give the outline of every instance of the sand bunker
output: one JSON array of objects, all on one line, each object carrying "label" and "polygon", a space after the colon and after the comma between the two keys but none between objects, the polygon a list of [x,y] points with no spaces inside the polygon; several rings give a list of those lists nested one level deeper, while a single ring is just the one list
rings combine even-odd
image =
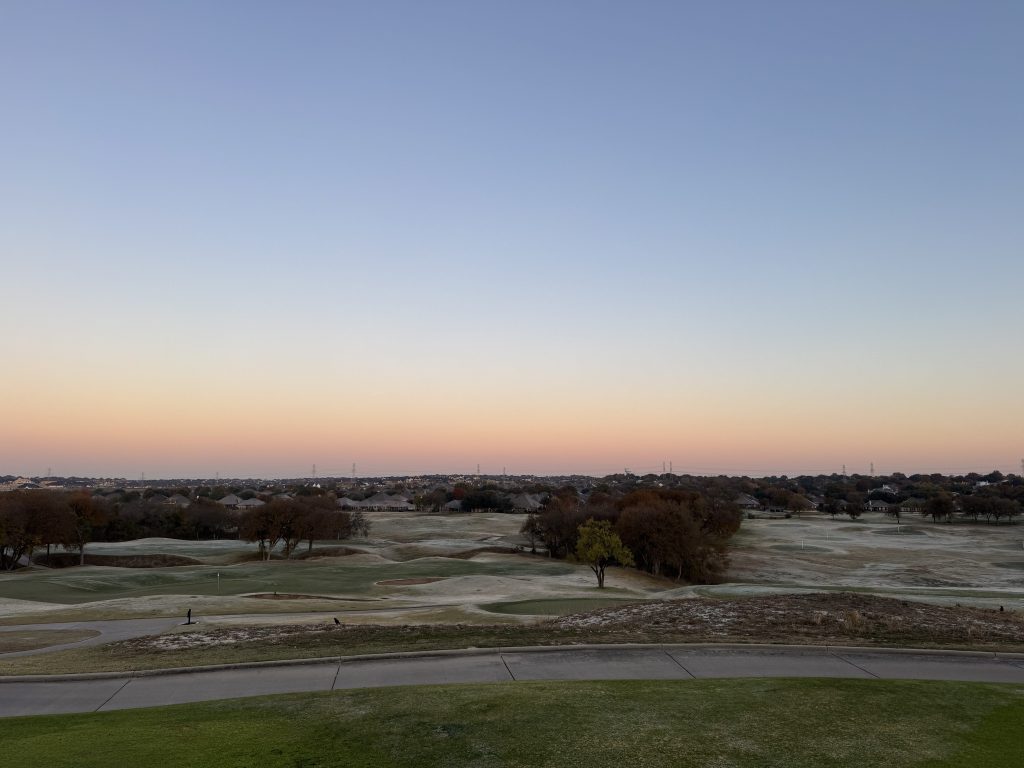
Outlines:
[{"label": "sand bunker", "polygon": [[258,593],[245,596],[249,598],[273,600],[335,600],[350,601],[354,599],[358,600],[360,598],[343,598],[319,595],[279,593]]},{"label": "sand bunker", "polygon": [[444,580],[444,577],[422,577],[420,578],[404,578],[384,580],[375,583],[379,586],[405,586],[427,584]]}]

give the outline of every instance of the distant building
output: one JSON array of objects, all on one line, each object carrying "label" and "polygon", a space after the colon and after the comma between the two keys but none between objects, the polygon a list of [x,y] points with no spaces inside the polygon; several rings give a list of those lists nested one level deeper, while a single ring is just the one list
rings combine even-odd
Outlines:
[{"label": "distant building", "polygon": [[350,509],[360,509],[382,511],[413,511],[417,508],[404,496],[397,494],[389,494],[380,492],[364,500],[358,501],[345,496],[337,501],[338,507]]},{"label": "distant building", "polygon": [[0,491],[29,490],[42,488],[42,486],[29,478],[19,477],[11,481],[0,485]]},{"label": "distant building", "polygon": [[543,505],[542,501],[535,494],[520,493],[509,500],[513,511],[518,512],[525,512],[529,513],[538,511]]},{"label": "distant building", "polygon": [[740,509],[749,510],[759,509],[761,506],[757,499],[745,493],[741,493],[734,498],[734,502]]},{"label": "distant building", "polygon": [[900,512],[908,514],[918,514],[923,513],[926,503],[924,499],[912,497],[907,499],[900,504]]}]

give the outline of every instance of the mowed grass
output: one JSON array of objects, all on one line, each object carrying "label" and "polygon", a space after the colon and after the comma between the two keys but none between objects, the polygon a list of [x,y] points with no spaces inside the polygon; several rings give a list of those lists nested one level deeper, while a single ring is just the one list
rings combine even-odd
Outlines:
[{"label": "mowed grass", "polygon": [[373,596],[393,594],[393,589],[375,586],[378,581],[417,578],[446,578],[458,576],[549,577],[570,574],[575,568],[567,563],[526,557],[497,560],[470,560],[440,557],[430,557],[411,561],[371,563],[346,562],[345,558],[328,561],[276,561],[247,563],[231,566],[189,566],[168,568],[134,569],[89,566],[64,570],[17,573],[0,578],[0,597],[71,605],[102,600],[160,595],[183,594],[216,596],[266,592],[319,595]]},{"label": "mowed grass", "polygon": [[26,630],[0,631],[0,653],[8,653],[39,649],[67,643],[72,643],[94,637],[100,634],[97,630],[74,630],[70,629],[60,630],[32,629]]},{"label": "mowed grass", "polygon": [[94,768],[123,765],[212,767],[313,767],[546,766],[599,768],[637,766],[797,768],[861,768],[884,765],[890,768],[988,768],[1021,765],[1020,727],[1024,724],[1024,690],[1020,686],[935,682],[890,682],[855,680],[716,680],[712,681],[629,681],[530,683],[380,689],[269,697],[107,713],[9,719],[1,723],[6,754],[41,757],[50,768]]}]

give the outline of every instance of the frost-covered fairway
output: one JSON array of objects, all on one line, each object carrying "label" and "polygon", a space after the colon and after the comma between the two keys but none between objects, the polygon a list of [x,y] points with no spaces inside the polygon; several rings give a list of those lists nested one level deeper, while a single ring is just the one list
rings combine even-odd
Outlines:
[{"label": "frost-covered fairway", "polygon": [[[235,540],[201,541],[154,539],[88,545],[89,554],[123,557],[174,555],[192,558],[202,564],[159,568],[84,567],[28,570],[0,577],[0,623],[181,615],[190,608],[196,616],[266,614],[269,622],[275,616],[322,621],[326,611],[351,623],[457,622],[486,623],[527,621],[533,616],[521,606],[536,606],[537,616],[592,607],[591,599],[598,596],[594,579],[588,567],[527,554],[507,553],[522,541],[518,533],[524,516],[501,514],[440,515],[371,512],[372,532],[368,539],[317,542],[311,559],[255,561],[256,546]],[[672,585],[633,571],[617,571],[599,597],[639,600],[654,596]],[[340,546],[355,554],[337,555]]]},{"label": "frost-covered fairway", "polygon": [[953,604],[958,603],[990,607],[1024,608],[1024,525],[948,524],[913,518],[897,523],[881,515],[866,515],[859,521],[815,515],[783,520],[746,520],[733,543],[729,585],[702,589],[705,594],[739,594],[762,593],[772,588],[807,588],[838,587]]},{"label": "frost-covered fairway", "polygon": [[[157,539],[89,545],[87,552],[112,556],[178,555],[195,559],[198,565],[143,569],[88,566],[58,570],[40,569],[0,575],[0,622],[6,624],[64,620],[183,615],[190,607],[197,616],[264,615],[270,620],[322,620],[325,611],[352,623],[480,623],[517,622],[593,608],[593,599],[642,600],[700,595],[725,597],[810,590],[846,589],[941,603],[1024,609],[1024,526],[948,525],[914,519],[898,527],[888,518],[869,516],[858,522],[812,515],[786,520],[746,520],[732,547],[732,565],[727,583],[713,586],[682,586],[631,570],[613,570],[606,589],[599,592],[587,566],[525,554],[507,554],[510,548],[524,543],[518,533],[522,515],[490,514],[441,515],[373,512],[370,538],[317,543],[315,550],[325,556],[286,562],[253,560],[255,545],[234,540],[196,541]],[[337,557],[339,545],[357,553]]]}]

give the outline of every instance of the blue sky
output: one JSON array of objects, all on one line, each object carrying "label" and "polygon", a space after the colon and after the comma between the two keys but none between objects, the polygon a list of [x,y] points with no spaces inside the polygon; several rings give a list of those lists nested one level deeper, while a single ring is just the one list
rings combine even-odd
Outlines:
[{"label": "blue sky", "polygon": [[[0,136],[1,351],[24,362],[0,389],[21,415],[57,402],[69,429],[121,388],[160,390],[154,406],[215,409],[224,403],[202,397],[196,381],[228,382],[226,368],[256,372],[267,383],[251,405],[262,412],[309,391],[309,381],[281,370],[311,372],[323,390],[355,404],[368,398],[366,375],[406,381],[393,397],[441,409],[488,391],[542,410],[585,398],[595,411],[620,417],[605,454],[588,458],[577,470],[659,461],[673,454],[698,462],[702,445],[688,440],[709,398],[722,413],[778,411],[817,434],[803,449],[730,434],[713,461],[794,470],[877,452],[894,470],[926,465],[1016,467],[1024,425],[1020,287],[1024,276],[1023,5],[1008,2],[800,3],[4,3],[0,7],[0,84],[7,118]],[[131,474],[129,444],[98,460],[82,455],[83,435],[55,448],[37,445],[28,420],[0,454],[0,472],[64,462]],[[496,420],[489,444],[458,453],[411,452],[403,462],[441,469],[482,454],[499,463],[506,422]],[[327,436],[237,468],[273,474],[317,460]],[[630,434],[629,414],[653,398],[691,404]],[[861,410],[880,436],[877,449],[853,438],[829,408]],[[195,469],[184,451],[139,459],[171,473]],[[342,440],[320,463],[346,465],[362,452]],[[927,434],[927,442],[886,449],[887,430]],[[401,443],[403,431],[383,412],[359,412]],[[533,470],[558,471],[561,453],[540,450]],[[84,383],[52,383],[69,364]],[[524,381],[523,369],[543,372],[544,387]],[[383,446],[370,462],[392,469]],[[992,439],[963,434],[973,424]]]}]

